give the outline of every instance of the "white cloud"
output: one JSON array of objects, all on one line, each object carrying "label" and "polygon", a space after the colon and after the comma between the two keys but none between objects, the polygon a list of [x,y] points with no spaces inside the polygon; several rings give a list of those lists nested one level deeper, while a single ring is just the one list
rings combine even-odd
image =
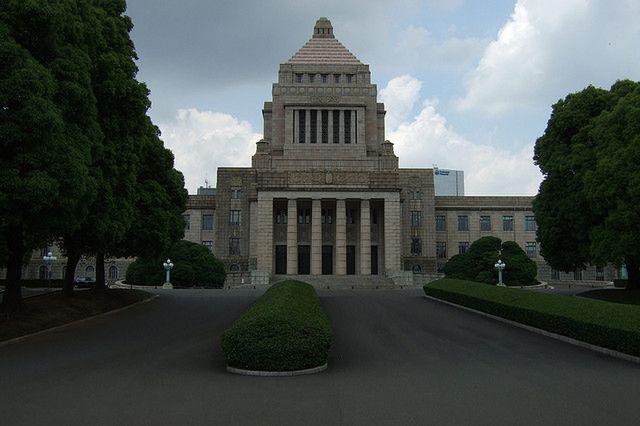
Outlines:
[{"label": "white cloud", "polygon": [[400,123],[408,118],[408,115],[412,110],[419,96],[422,83],[409,75],[405,75],[395,78],[389,81],[386,87],[380,90],[379,95],[381,101],[385,103],[386,112],[385,123],[387,131],[393,131]]},{"label": "white cloud", "polygon": [[468,77],[466,95],[456,103],[461,110],[478,110],[490,113],[502,113],[518,108],[546,108],[559,99],[590,84],[608,87],[618,79],[627,78],[640,79],[640,56],[638,48],[640,41],[640,27],[637,22],[640,15],[640,2],[633,0],[606,1],[602,0],[518,0],[509,21],[502,27],[496,39],[486,49],[478,65]]},{"label": "white cloud", "polygon": [[190,193],[195,193],[197,188],[204,185],[206,179],[214,187],[216,179],[216,172],[218,167],[246,167],[250,166],[251,157],[255,151],[255,144],[262,136],[252,130],[252,126],[248,122],[239,120],[229,114],[193,109],[180,109],[172,122],[160,124],[163,139],[167,147],[173,151],[175,158],[175,167],[184,174],[186,186]]},{"label": "white cloud", "polygon": [[[413,118],[399,124],[395,130],[386,135],[395,145],[395,152],[399,156],[402,167],[428,167],[435,164],[443,168],[460,169],[465,171],[465,194],[470,195],[535,195],[542,177],[532,160],[533,152],[533,145],[528,145],[509,152],[490,145],[474,144],[455,132],[436,108],[437,103],[433,100],[428,100],[423,103],[421,111]],[[404,76],[392,80],[383,91],[387,108],[391,111],[390,105],[406,105],[406,99],[417,99],[420,86],[414,78]],[[406,90],[402,90],[401,84],[406,85]],[[397,93],[399,99],[393,99]]]}]

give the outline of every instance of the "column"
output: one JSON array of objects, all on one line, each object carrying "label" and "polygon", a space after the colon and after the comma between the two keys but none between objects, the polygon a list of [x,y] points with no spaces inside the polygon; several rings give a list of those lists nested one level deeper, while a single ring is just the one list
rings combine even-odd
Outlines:
[{"label": "column", "polygon": [[321,215],[321,199],[312,199],[311,234],[311,275],[320,275],[322,272],[322,238]]},{"label": "column", "polygon": [[310,127],[311,113],[310,115],[311,110],[306,110],[305,115],[305,137],[306,143],[310,143]]},{"label": "column", "polygon": [[334,132],[333,125],[333,110],[331,109],[329,110],[328,111],[328,143],[331,144],[333,143],[333,130]]},{"label": "column", "polygon": [[317,109],[316,116],[316,136],[317,144],[321,144],[322,142],[322,111],[321,109]]},{"label": "column", "polygon": [[339,115],[339,142],[340,144],[344,144],[344,110],[340,110]]},{"label": "column", "polygon": [[357,142],[356,133],[356,112],[355,110],[351,110],[351,125],[350,129],[351,139],[351,143],[354,144]]},{"label": "column", "polygon": [[385,197],[384,202],[384,233],[385,255],[385,272],[391,272],[400,271],[401,255],[400,215],[400,202],[399,193],[394,193]]},{"label": "column", "polygon": [[257,245],[256,249],[257,255],[257,270],[271,274],[273,265],[273,197],[268,197],[258,193],[257,220]]},{"label": "column", "polygon": [[287,234],[287,275],[296,275],[298,271],[298,243],[297,230],[298,224],[297,203],[297,199],[288,199],[288,211]]},{"label": "column", "polygon": [[370,201],[365,199],[361,200],[360,217],[360,275],[371,275],[371,244],[370,221]]},{"label": "column", "polygon": [[344,199],[338,199],[336,202],[336,212],[335,221],[336,225],[335,244],[335,275],[346,275],[346,207]]},{"label": "column", "polygon": [[293,143],[298,145],[299,141],[299,119],[298,110],[294,110],[293,113]]}]

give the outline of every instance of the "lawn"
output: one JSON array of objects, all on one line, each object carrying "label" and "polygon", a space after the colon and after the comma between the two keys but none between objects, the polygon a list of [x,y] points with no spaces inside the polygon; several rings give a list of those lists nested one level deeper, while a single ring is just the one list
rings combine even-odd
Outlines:
[{"label": "lawn", "polygon": [[467,281],[450,279],[442,279],[424,286],[424,290],[427,295],[515,321],[600,346],[634,355],[640,357],[640,306],[623,304],[580,297],[540,293],[522,289],[504,288]]},{"label": "lawn", "polygon": [[138,290],[122,289],[107,289],[103,290],[92,290],[76,291],[73,297],[65,297],[59,292],[52,293],[44,295],[25,299],[25,307],[24,311],[0,317],[0,341],[6,340],[65,324],[123,307],[153,297],[150,293]]}]

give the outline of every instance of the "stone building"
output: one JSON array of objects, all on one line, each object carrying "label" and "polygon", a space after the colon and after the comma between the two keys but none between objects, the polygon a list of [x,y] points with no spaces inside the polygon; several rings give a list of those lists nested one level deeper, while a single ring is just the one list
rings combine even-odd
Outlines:
[{"label": "stone building", "polygon": [[[257,144],[250,168],[218,168],[216,188],[203,188],[189,197],[185,219],[185,239],[206,245],[226,266],[228,271],[256,283],[265,283],[275,275],[343,276],[357,275],[359,280],[392,279],[396,284],[411,283],[414,276],[436,275],[449,258],[466,250],[478,238],[489,235],[515,241],[538,263],[538,278],[545,281],[574,280],[611,280],[616,276],[614,268],[591,268],[571,274],[561,274],[549,268],[539,254],[535,221],[531,208],[532,197],[435,196],[434,168],[412,169],[399,168],[392,141],[385,140],[385,107],[377,99],[377,87],[371,81],[369,66],[363,63],[336,39],[329,19],[320,18],[315,25],[311,39],[286,62],[280,65],[277,82],[272,85],[272,100],[265,102],[262,112],[264,121],[263,138]],[[43,261],[36,251],[24,278],[36,278],[43,273]],[[127,261],[115,259],[106,269],[113,278],[124,278]],[[64,258],[59,258],[54,268],[54,278],[63,275]],[[93,266],[86,264],[75,275],[91,275]]]}]

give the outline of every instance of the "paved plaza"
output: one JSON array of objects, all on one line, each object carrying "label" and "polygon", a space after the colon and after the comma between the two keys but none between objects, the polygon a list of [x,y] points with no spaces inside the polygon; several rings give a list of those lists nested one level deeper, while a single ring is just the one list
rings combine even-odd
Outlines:
[{"label": "paved plaza", "polygon": [[0,347],[1,412],[3,425],[196,424],[360,425],[383,424],[401,425],[420,424],[595,424],[636,425],[640,414],[637,398],[640,370],[637,365],[578,348],[423,298],[421,289],[404,290],[336,290],[319,292],[336,333],[327,371],[315,375],[283,378],[246,377],[227,374],[218,341],[222,332],[261,294],[261,290],[157,290],[160,298],[121,312],[90,320]]}]

